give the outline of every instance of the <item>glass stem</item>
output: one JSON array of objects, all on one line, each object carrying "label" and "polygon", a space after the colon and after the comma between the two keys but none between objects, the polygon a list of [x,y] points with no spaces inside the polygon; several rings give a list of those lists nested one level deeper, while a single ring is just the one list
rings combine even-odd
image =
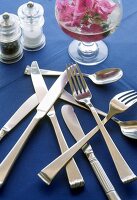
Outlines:
[{"label": "glass stem", "polygon": [[98,44],[97,46],[96,42],[79,42],[78,49],[78,53],[81,55],[79,56],[87,57],[91,57],[89,58],[93,57],[96,57],[98,53],[99,49],[98,48]]}]

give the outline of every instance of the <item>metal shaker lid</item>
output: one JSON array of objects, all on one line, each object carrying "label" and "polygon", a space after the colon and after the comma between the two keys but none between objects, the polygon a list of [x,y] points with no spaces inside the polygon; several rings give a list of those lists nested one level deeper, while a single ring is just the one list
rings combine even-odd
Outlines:
[{"label": "metal shaker lid", "polygon": [[13,41],[19,38],[21,34],[20,24],[18,16],[10,13],[9,13],[6,12],[1,15],[0,16],[0,42],[8,42]]},{"label": "metal shaker lid", "polygon": [[21,23],[21,27],[23,28],[26,24],[30,25],[28,24],[34,25],[43,26],[44,22],[44,16],[43,18],[44,13],[44,9],[43,8],[40,4],[32,2],[33,1],[29,1],[29,2],[20,6],[18,10],[18,15],[20,19]]}]

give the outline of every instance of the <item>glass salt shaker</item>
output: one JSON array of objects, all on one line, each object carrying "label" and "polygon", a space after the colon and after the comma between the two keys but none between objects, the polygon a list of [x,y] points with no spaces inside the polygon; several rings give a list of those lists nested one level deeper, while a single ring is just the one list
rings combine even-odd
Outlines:
[{"label": "glass salt shaker", "polygon": [[43,32],[44,18],[44,10],[42,6],[40,4],[29,1],[29,2],[20,6],[18,10],[18,15],[21,23],[22,33],[21,42],[25,50],[34,51],[35,51],[39,50],[45,46],[45,36]]},{"label": "glass salt shaker", "polygon": [[2,13],[4,14],[0,15],[0,61],[4,63],[10,64],[18,61],[22,58],[23,54],[23,50],[21,45],[20,43],[21,31],[20,24],[18,16],[10,13]]}]

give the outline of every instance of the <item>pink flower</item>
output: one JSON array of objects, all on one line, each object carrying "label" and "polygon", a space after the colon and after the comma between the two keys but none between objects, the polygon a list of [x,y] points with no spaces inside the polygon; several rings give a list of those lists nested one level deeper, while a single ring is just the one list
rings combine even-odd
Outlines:
[{"label": "pink flower", "polygon": [[112,12],[116,6],[116,4],[111,2],[108,0],[57,0],[56,2],[56,6],[58,15],[58,19],[63,22],[67,22],[66,25],[68,26],[72,26],[81,27],[81,25],[87,25],[88,27],[93,23],[95,23],[96,19],[96,17],[98,17],[100,21],[105,21],[108,19],[108,15],[112,13]]},{"label": "pink flower", "polygon": [[72,21],[73,17],[73,15],[75,7],[68,3],[70,2],[67,0],[62,1],[58,0],[57,0],[56,4],[57,14],[58,12],[58,17],[60,21],[69,22],[67,21]]},{"label": "pink flower", "polygon": [[116,6],[116,4],[111,2],[111,3],[107,0],[95,0],[94,7],[93,8],[93,12],[99,14],[103,20],[107,20],[109,13],[110,15]]}]

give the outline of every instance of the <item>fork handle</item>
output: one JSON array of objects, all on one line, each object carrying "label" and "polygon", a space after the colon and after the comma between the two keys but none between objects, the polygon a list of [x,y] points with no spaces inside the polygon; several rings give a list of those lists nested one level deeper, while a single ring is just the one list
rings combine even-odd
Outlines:
[{"label": "fork handle", "polygon": [[[103,116],[106,117],[107,117],[107,113],[106,113],[103,111],[97,108],[96,109],[96,110],[98,114]],[[118,118],[114,117],[111,117],[112,120],[118,124],[121,122]]]},{"label": "fork handle", "polygon": [[[71,188],[75,188],[82,187],[84,184],[84,180],[75,161],[73,157],[67,164],[66,166],[66,170],[69,182]],[[51,121],[54,128],[57,139],[62,153],[66,151],[69,148],[64,137],[59,124],[58,120],[56,116],[56,114],[55,114],[51,116],[49,114],[49,117]]]},{"label": "fork handle", "polygon": [[118,173],[122,182],[128,182],[133,180],[136,179],[136,176],[130,168],[119,151],[109,134],[101,120],[98,114],[97,113],[96,109],[94,107],[91,103],[86,104],[88,105],[96,121],[106,143],[112,158]]}]

